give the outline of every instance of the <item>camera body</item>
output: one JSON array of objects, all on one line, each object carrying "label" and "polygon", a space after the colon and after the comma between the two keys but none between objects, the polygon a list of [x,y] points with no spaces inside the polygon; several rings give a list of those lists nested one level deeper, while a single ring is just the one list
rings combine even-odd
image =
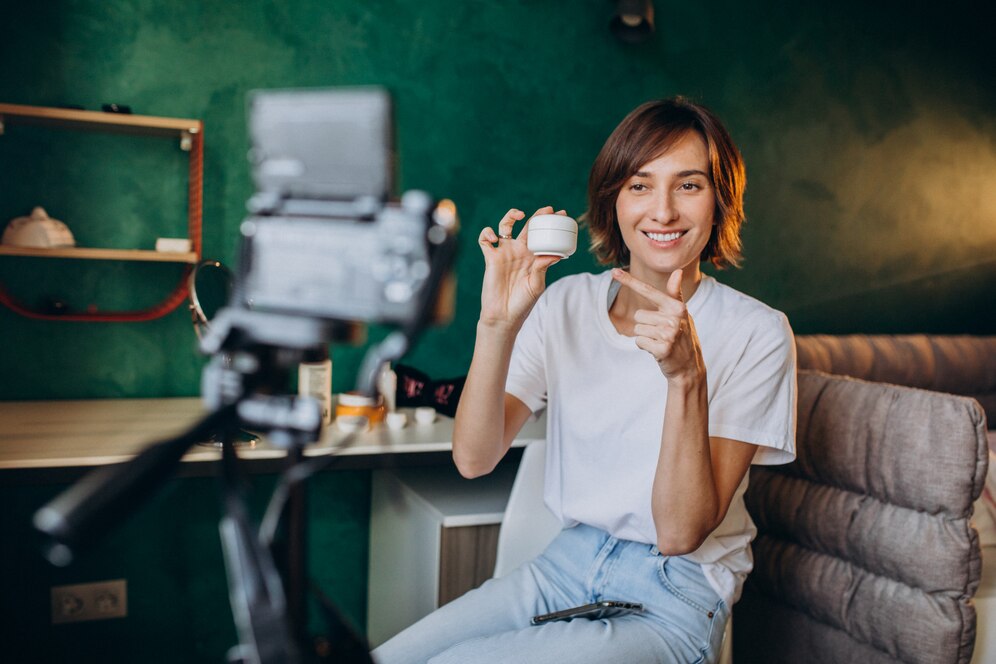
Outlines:
[{"label": "camera body", "polygon": [[[243,244],[241,296],[245,304],[255,310],[306,316],[335,321],[357,321],[404,325],[416,319],[427,302],[423,294],[431,280],[435,255],[447,235],[446,226],[456,220],[443,218],[452,211],[436,205],[427,194],[413,190],[404,195],[400,203],[376,205],[372,211],[356,208],[351,215],[341,206],[331,206],[325,215],[305,215],[284,210],[272,214],[251,216],[242,223]],[[312,213],[317,212],[320,206],[312,205]]]},{"label": "camera body", "polygon": [[304,316],[331,321],[380,323],[409,326],[422,316],[446,270],[457,224],[455,206],[447,200],[437,204],[426,192],[409,191],[397,202],[389,202],[394,160],[389,95],[383,88],[256,91],[249,96],[250,158],[256,191],[248,205],[250,216],[242,223],[242,254],[235,292],[240,306],[257,311]]},{"label": "camera body", "polygon": [[387,324],[399,329],[367,352],[358,377],[358,389],[370,392],[382,363],[400,358],[429,321],[455,252],[458,223],[455,205],[449,200],[436,201],[423,191],[409,191],[396,201],[390,200],[393,154],[389,95],[381,88],[348,88],[344,89],[256,91],[249,96],[250,157],[255,192],[248,202],[249,215],[241,225],[241,254],[229,304],[217,313],[201,343],[201,351],[213,356],[202,376],[202,392],[209,409],[254,398],[260,406],[250,413],[245,403],[240,404],[240,418],[260,430],[276,432],[300,429],[310,436],[306,426],[285,424],[296,417],[288,405],[269,401],[261,395],[280,393],[290,371],[310,352],[323,349],[353,323]]}]

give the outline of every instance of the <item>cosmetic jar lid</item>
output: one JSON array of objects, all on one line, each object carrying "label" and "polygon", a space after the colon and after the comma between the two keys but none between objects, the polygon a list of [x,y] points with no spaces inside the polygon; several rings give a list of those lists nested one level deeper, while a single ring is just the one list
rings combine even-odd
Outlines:
[{"label": "cosmetic jar lid", "polygon": [[354,407],[374,407],[379,406],[382,401],[380,397],[374,397],[358,392],[346,392],[338,395],[338,404],[343,406]]},{"label": "cosmetic jar lid", "polygon": [[577,222],[573,219],[564,215],[550,214],[533,216],[529,221],[529,230],[553,230],[566,231],[577,234],[578,230]]}]

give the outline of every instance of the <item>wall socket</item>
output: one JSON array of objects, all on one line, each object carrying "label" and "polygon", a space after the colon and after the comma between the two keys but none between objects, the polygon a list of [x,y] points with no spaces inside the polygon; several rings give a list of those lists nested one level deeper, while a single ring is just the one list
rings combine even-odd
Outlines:
[{"label": "wall socket", "polygon": [[127,617],[127,588],[125,578],[91,583],[56,586],[51,588],[51,618],[53,624]]}]

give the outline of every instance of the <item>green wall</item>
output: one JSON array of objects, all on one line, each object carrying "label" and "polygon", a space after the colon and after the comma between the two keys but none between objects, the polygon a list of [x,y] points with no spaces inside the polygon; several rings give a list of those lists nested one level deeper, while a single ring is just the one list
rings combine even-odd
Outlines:
[{"label": "green wall", "polygon": [[[420,188],[456,200],[462,217],[457,314],[451,326],[430,330],[406,359],[437,377],[464,374],[471,355],[482,269],[476,233],[512,206],[532,210],[548,203],[581,214],[589,165],[609,132],[632,107],[651,98],[683,93],[707,104],[724,118],[748,161],[746,265],[719,278],[788,312],[797,333],[890,332],[996,333],[993,292],[996,287],[996,87],[983,3],[805,3],[656,0],[658,36],[643,46],[622,45],[607,33],[612,4],[606,0],[411,1],[315,0],[262,1],[58,0],[29,3],[0,0],[0,102],[40,105],[127,103],[138,113],[205,120],[204,255],[234,264],[237,231],[251,187],[245,160],[244,94],[254,88],[379,84],[389,87],[395,99],[401,188]],[[212,512],[191,512],[175,490],[108,545],[115,552],[63,573],[41,566],[27,545],[6,538],[54,488],[5,487],[2,500],[18,504],[4,523],[2,557],[20,572],[1,618],[28,642],[42,643],[51,661],[70,651],[95,653],[94,644],[117,643],[109,661],[132,661],[145,643],[170,642],[164,661],[216,661],[232,640]],[[170,140],[15,128],[0,138],[0,225],[40,204],[69,224],[81,245],[150,248],[156,237],[184,233],[185,154]],[[197,395],[202,364],[187,315],[181,310],[152,323],[90,324],[30,321],[0,308],[0,400]],[[70,306],[148,306],[173,287],[178,266],[43,260],[0,257],[0,284],[35,306],[58,300]],[[369,475],[335,473],[318,488],[325,507],[316,534],[327,565],[353,580],[332,592],[359,624],[363,621]],[[48,585],[128,576],[140,614],[129,623],[47,627]],[[191,583],[201,568],[200,591],[166,588],[181,608],[155,622],[153,600],[167,578]],[[334,390],[350,389],[362,348],[334,347]],[[595,267],[583,252],[551,270],[552,278]],[[183,555],[167,556],[143,543],[159,529],[163,551],[182,541]],[[200,480],[184,479],[201,505],[215,502]]]},{"label": "green wall", "polygon": [[[583,211],[587,169],[608,132],[629,109],[647,98],[683,93],[710,105],[725,119],[746,156],[749,178],[745,268],[722,279],[788,312],[798,332],[995,332],[992,307],[996,156],[996,95],[985,23],[969,3],[954,2],[932,11],[909,3],[830,3],[818,8],[783,3],[657,2],[658,38],[640,47],[616,43],[605,28],[612,8],[608,0],[487,2],[316,0],[290,2],[125,0],[24,3],[0,0],[0,101],[41,105],[123,103],[144,114],[201,118],[206,122],[205,255],[233,263],[238,225],[251,187],[245,162],[244,94],[252,88],[376,84],[389,87],[396,101],[401,187],[421,187],[457,201],[463,219],[456,321],[427,334],[408,359],[435,374],[463,374],[469,364],[482,268],[476,232],[512,206],[533,209],[549,202],[578,215]],[[0,142],[0,221],[19,216],[38,203],[71,226],[82,245],[143,246],[184,231],[184,156],[171,141],[13,128]],[[184,312],[145,325],[30,322],[1,310],[0,399],[196,395],[201,364]],[[5,258],[0,261],[0,283],[34,304],[60,299],[75,307],[152,303],[173,286],[179,267]],[[351,387],[360,350],[336,347],[335,389]],[[552,278],[594,266],[585,254],[552,269]]]}]

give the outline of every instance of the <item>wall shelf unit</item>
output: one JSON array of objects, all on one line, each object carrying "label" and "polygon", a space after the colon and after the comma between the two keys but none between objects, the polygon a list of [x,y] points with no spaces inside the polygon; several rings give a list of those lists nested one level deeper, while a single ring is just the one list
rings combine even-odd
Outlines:
[{"label": "wall shelf unit", "polygon": [[161,117],[32,106],[0,103],[0,135],[9,127],[17,124],[45,126],[69,129],[105,131],[153,136],[178,136],[181,140],[181,149],[190,150],[193,145],[187,145],[183,139],[200,133],[203,129],[203,124],[200,120],[167,118]]},{"label": "wall shelf unit", "polygon": [[37,248],[0,246],[0,256],[25,256],[47,258],[69,258],[73,259],[165,262],[196,264],[199,260],[198,254],[194,252],[165,252],[148,250],[83,248],[71,247],[49,248]]},{"label": "wall shelf unit", "polygon": [[199,120],[112,113],[0,103],[0,137],[18,125],[29,125],[71,130],[134,134],[139,136],[176,137],[181,150],[189,153],[188,200],[188,238],[191,250],[187,252],[165,252],[142,249],[116,249],[93,247],[35,248],[0,246],[0,256],[175,263],[184,265],[183,273],[173,291],[154,307],[138,311],[113,312],[91,311],[76,313],[51,314],[35,311],[16,301],[0,283],[0,303],[27,317],[50,320],[93,322],[134,322],[154,319],[173,311],[188,295],[188,276],[193,266],[200,261],[202,253],[201,239],[203,184],[203,123]]}]

